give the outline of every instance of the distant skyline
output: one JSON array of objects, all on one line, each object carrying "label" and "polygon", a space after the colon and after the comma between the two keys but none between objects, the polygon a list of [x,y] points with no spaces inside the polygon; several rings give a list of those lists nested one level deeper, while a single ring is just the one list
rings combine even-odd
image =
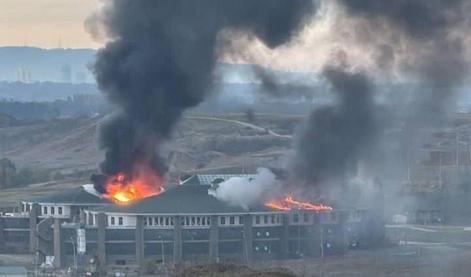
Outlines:
[{"label": "distant skyline", "polygon": [[0,46],[29,46],[45,48],[99,48],[101,45],[93,40],[89,34],[84,30],[84,22],[87,17],[101,5],[99,0],[0,0]]}]

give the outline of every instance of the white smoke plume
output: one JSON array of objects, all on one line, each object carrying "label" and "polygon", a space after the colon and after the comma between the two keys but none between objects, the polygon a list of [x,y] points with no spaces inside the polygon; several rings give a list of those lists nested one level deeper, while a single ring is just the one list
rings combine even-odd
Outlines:
[{"label": "white smoke plume", "polygon": [[275,193],[281,188],[281,184],[276,178],[275,174],[268,169],[264,168],[259,168],[255,177],[234,177],[219,184],[216,189],[209,190],[209,194],[220,200],[228,203],[233,206],[239,206],[246,210],[248,210],[250,206],[262,203]]}]

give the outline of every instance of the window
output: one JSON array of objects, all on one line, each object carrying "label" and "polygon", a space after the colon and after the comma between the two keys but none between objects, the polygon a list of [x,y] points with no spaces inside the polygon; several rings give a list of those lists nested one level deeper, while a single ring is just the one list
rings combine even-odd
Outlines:
[{"label": "window", "polygon": [[122,266],[126,265],[126,260],[116,260],[115,263],[117,265],[122,265]]},{"label": "window", "polygon": [[337,214],[335,213],[330,213],[331,215],[331,219],[332,221],[336,221],[337,219]]},{"label": "window", "polygon": [[46,215],[48,214],[48,208],[47,207],[43,207],[43,214]]},{"label": "window", "polygon": [[55,207],[51,207],[51,214],[54,215],[55,213]]},{"label": "window", "polygon": [[264,215],[264,223],[267,224],[268,224],[268,215]]},{"label": "window", "polygon": [[255,223],[258,224],[260,224],[260,215],[256,215],[255,219]]},{"label": "window", "polygon": [[115,225],[115,219],[116,218],[112,217],[110,219],[110,225]]},{"label": "window", "polygon": [[275,222],[275,218],[276,216],[275,215],[271,215],[271,223],[273,224],[277,223]]},{"label": "window", "polygon": [[191,217],[191,226],[195,226],[196,224],[196,218],[195,217]]},{"label": "window", "polygon": [[304,213],[303,216],[304,221],[306,224],[309,220],[309,218],[308,214]]},{"label": "window", "polygon": [[235,218],[236,217],[232,216],[229,218],[230,224],[230,225],[234,225],[235,223]]},{"label": "window", "polygon": [[196,225],[199,226],[201,225],[201,219],[202,218],[198,217],[196,219]]},{"label": "window", "polygon": [[244,224],[244,217],[243,216],[239,216],[239,224]]},{"label": "window", "polygon": [[207,225],[211,225],[211,217],[208,216],[206,219]]},{"label": "window", "polygon": [[221,225],[225,225],[226,223],[226,218],[224,217],[220,217],[220,223]]},{"label": "window", "polygon": [[160,226],[164,226],[164,218],[163,217],[159,217],[159,224]]},{"label": "window", "polygon": [[62,207],[58,207],[58,214],[61,215],[63,214],[63,208]]},{"label": "window", "polygon": [[166,217],[165,220],[165,226],[169,226],[170,225],[170,221],[168,217]]},{"label": "window", "polygon": [[298,223],[299,221],[299,215],[298,214],[294,214],[293,217],[293,221],[294,223]]},{"label": "window", "polygon": [[123,217],[119,217],[118,219],[118,223],[119,225],[123,225]]},{"label": "window", "polygon": [[93,226],[94,224],[93,218],[94,220],[94,218],[92,214],[88,214],[89,220],[89,225]]},{"label": "window", "polygon": [[205,226],[206,226],[206,217],[202,217],[202,225]]},{"label": "window", "polygon": [[190,225],[190,218],[189,217],[185,217],[185,225],[188,226]]}]

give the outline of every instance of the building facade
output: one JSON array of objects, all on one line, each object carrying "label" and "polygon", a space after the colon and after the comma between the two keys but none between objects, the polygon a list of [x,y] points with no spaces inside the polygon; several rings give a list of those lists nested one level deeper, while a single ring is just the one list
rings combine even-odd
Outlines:
[{"label": "building facade", "polygon": [[[57,195],[43,200],[22,202],[21,211],[19,215],[3,222],[13,222],[12,219],[19,220],[28,240],[30,251],[41,255],[41,261],[53,260],[56,267],[62,267],[86,263],[94,263],[99,270],[105,270],[107,265],[143,265],[149,261],[165,263],[179,263],[187,261],[216,262],[229,261],[249,263],[255,260],[310,257],[316,257],[342,253],[350,249],[369,247],[382,237],[384,224],[375,213],[365,209],[336,209],[326,212],[319,212],[304,210],[283,211],[270,209],[261,204],[246,210],[219,200],[208,193],[211,187],[207,182],[213,182],[215,178],[201,178],[193,177],[193,182],[187,181],[158,195],[127,205],[119,206],[102,199],[83,188],[74,194],[81,197],[70,198],[69,194]],[[2,234],[12,237],[15,231],[4,226]],[[215,179],[225,179],[220,176]]]}]

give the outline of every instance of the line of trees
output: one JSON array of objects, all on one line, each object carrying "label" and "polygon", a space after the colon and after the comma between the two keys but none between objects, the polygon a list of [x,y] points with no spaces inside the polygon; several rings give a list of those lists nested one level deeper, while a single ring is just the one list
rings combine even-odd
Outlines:
[{"label": "line of trees", "polygon": [[10,188],[13,187],[26,185],[36,183],[45,182],[50,180],[50,171],[46,170],[37,169],[33,169],[28,167],[17,168],[13,161],[7,158],[2,158],[4,159],[0,159],[0,189]]}]

